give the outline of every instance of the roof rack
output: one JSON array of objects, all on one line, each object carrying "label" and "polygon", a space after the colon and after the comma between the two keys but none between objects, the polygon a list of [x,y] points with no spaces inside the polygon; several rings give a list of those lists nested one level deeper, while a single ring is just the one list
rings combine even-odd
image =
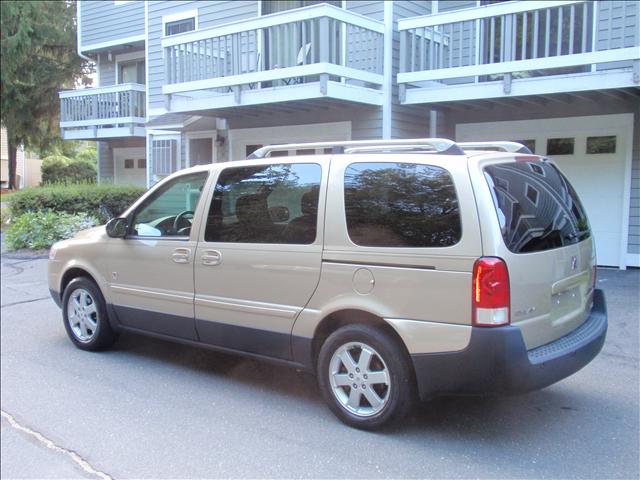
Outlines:
[{"label": "roof rack", "polygon": [[369,151],[388,151],[425,149],[439,154],[452,155],[464,155],[464,151],[454,142],[448,139],[432,138],[427,138],[423,139],[376,140],[328,142],[305,143],[295,144],[272,145],[263,147],[250,154],[246,159],[254,159],[265,158],[275,151],[282,151],[304,149],[331,148],[333,154],[352,153],[366,148]]},{"label": "roof rack", "polygon": [[532,154],[529,148],[522,144],[521,143],[505,141],[500,141],[496,142],[461,142],[456,144],[464,150],[494,150],[512,153],[517,153]]}]

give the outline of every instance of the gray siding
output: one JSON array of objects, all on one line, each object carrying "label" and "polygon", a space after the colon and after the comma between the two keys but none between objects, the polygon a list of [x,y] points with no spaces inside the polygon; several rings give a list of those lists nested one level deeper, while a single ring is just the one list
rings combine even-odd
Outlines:
[{"label": "gray siding", "polygon": [[144,2],[140,1],[118,4],[111,0],[94,1],[82,0],[80,5],[81,17],[81,43],[84,48],[90,45],[117,40],[139,35],[144,35],[145,31],[144,22]]},{"label": "gray siding", "polygon": [[109,62],[106,54],[100,54],[98,58],[97,65],[98,74],[99,78],[99,86],[111,86],[116,84],[116,73],[115,66],[116,68],[115,60]]},{"label": "gray siding", "polygon": [[346,3],[346,8],[356,13],[367,16],[379,21],[384,21],[384,6],[382,1],[349,0]]},{"label": "gray siding", "polygon": [[113,151],[107,142],[101,142],[97,142],[98,164],[98,178],[100,183],[113,183],[114,175],[114,166]]},{"label": "gray siding", "polygon": [[150,108],[164,107],[164,100],[161,90],[164,79],[164,67],[161,44],[162,30],[162,16],[189,10],[198,10],[198,29],[204,29],[227,23],[254,17],[258,15],[258,1],[234,1],[196,2],[198,1],[148,2],[149,39],[148,52],[148,91]]},{"label": "gray siding", "polygon": [[632,172],[631,189],[628,246],[628,253],[636,254],[640,254],[640,103],[636,103],[634,115],[633,145],[632,156]]}]

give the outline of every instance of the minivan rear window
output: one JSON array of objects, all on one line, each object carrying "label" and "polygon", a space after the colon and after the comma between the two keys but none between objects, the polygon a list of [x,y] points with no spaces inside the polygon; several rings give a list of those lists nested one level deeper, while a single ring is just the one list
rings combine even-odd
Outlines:
[{"label": "minivan rear window", "polygon": [[504,241],[509,250],[515,253],[525,253],[542,251],[574,244],[590,237],[590,228],[585,211],[574,189],[564,175],[551,163],[539,161],[531,162],[526,161],[493,165],[485,167],[485,177],[491,190]]},{"label": "minivan rear window", "polygon": [[350,164],[345,171],[345,209],[348,234],[351,240],[357,245],[375,247],[446,247],[456,244],[461,238],[461,225],[458,201],[453,181],[448,171],[440,167],[420,164],[380,162]]}]

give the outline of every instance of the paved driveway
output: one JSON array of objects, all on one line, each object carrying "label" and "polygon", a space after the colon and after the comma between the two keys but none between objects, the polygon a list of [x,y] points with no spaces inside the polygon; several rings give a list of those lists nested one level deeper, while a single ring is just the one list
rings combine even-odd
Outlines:
[{"label": "paved driveway", "polygon": [[293,370],[132,335],[123,336],[113,351],[97,354],[79,351],[66,339],[59,310],[48,297],[46,282],[46,260],[21,260],[2,257],[1,378],[2,437],[1,478],[160,478],[243,477],[280,478],[317,477],[390,478],[639,478],[639,313],[640,271],[599,270],[599,286],[608,293],[610,332],[602,354],[578,374],[539,392],[510,398],[444,398],[422,405],[411,418],[383,433],[367,433],[345,427],[336,420],[320,400],[314,377]]}]

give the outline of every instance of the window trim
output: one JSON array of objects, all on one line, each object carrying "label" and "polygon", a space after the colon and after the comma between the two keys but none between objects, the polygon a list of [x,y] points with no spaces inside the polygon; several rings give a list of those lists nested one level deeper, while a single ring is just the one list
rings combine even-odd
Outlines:
[{"label": "window trim", "polygon": [[162,16],[162,33],[161,38],[166,38],[176,36],[174,35],[166,35],[166,24],[174,22],[191,18],[194,18],[194,31],[200,30],[199,29],[198,9],[185,10],[187,11],[178,12]]},{"label": "window trim", "polygon": [[190,141],[194,139],[212,139],[212,164],[217,163],[216,154],[216,146],[217,130],[207,130],[205,131],[200,131],[186,132],[185,137],[185,152],[186,168],[191,167],[190,148]]}]

